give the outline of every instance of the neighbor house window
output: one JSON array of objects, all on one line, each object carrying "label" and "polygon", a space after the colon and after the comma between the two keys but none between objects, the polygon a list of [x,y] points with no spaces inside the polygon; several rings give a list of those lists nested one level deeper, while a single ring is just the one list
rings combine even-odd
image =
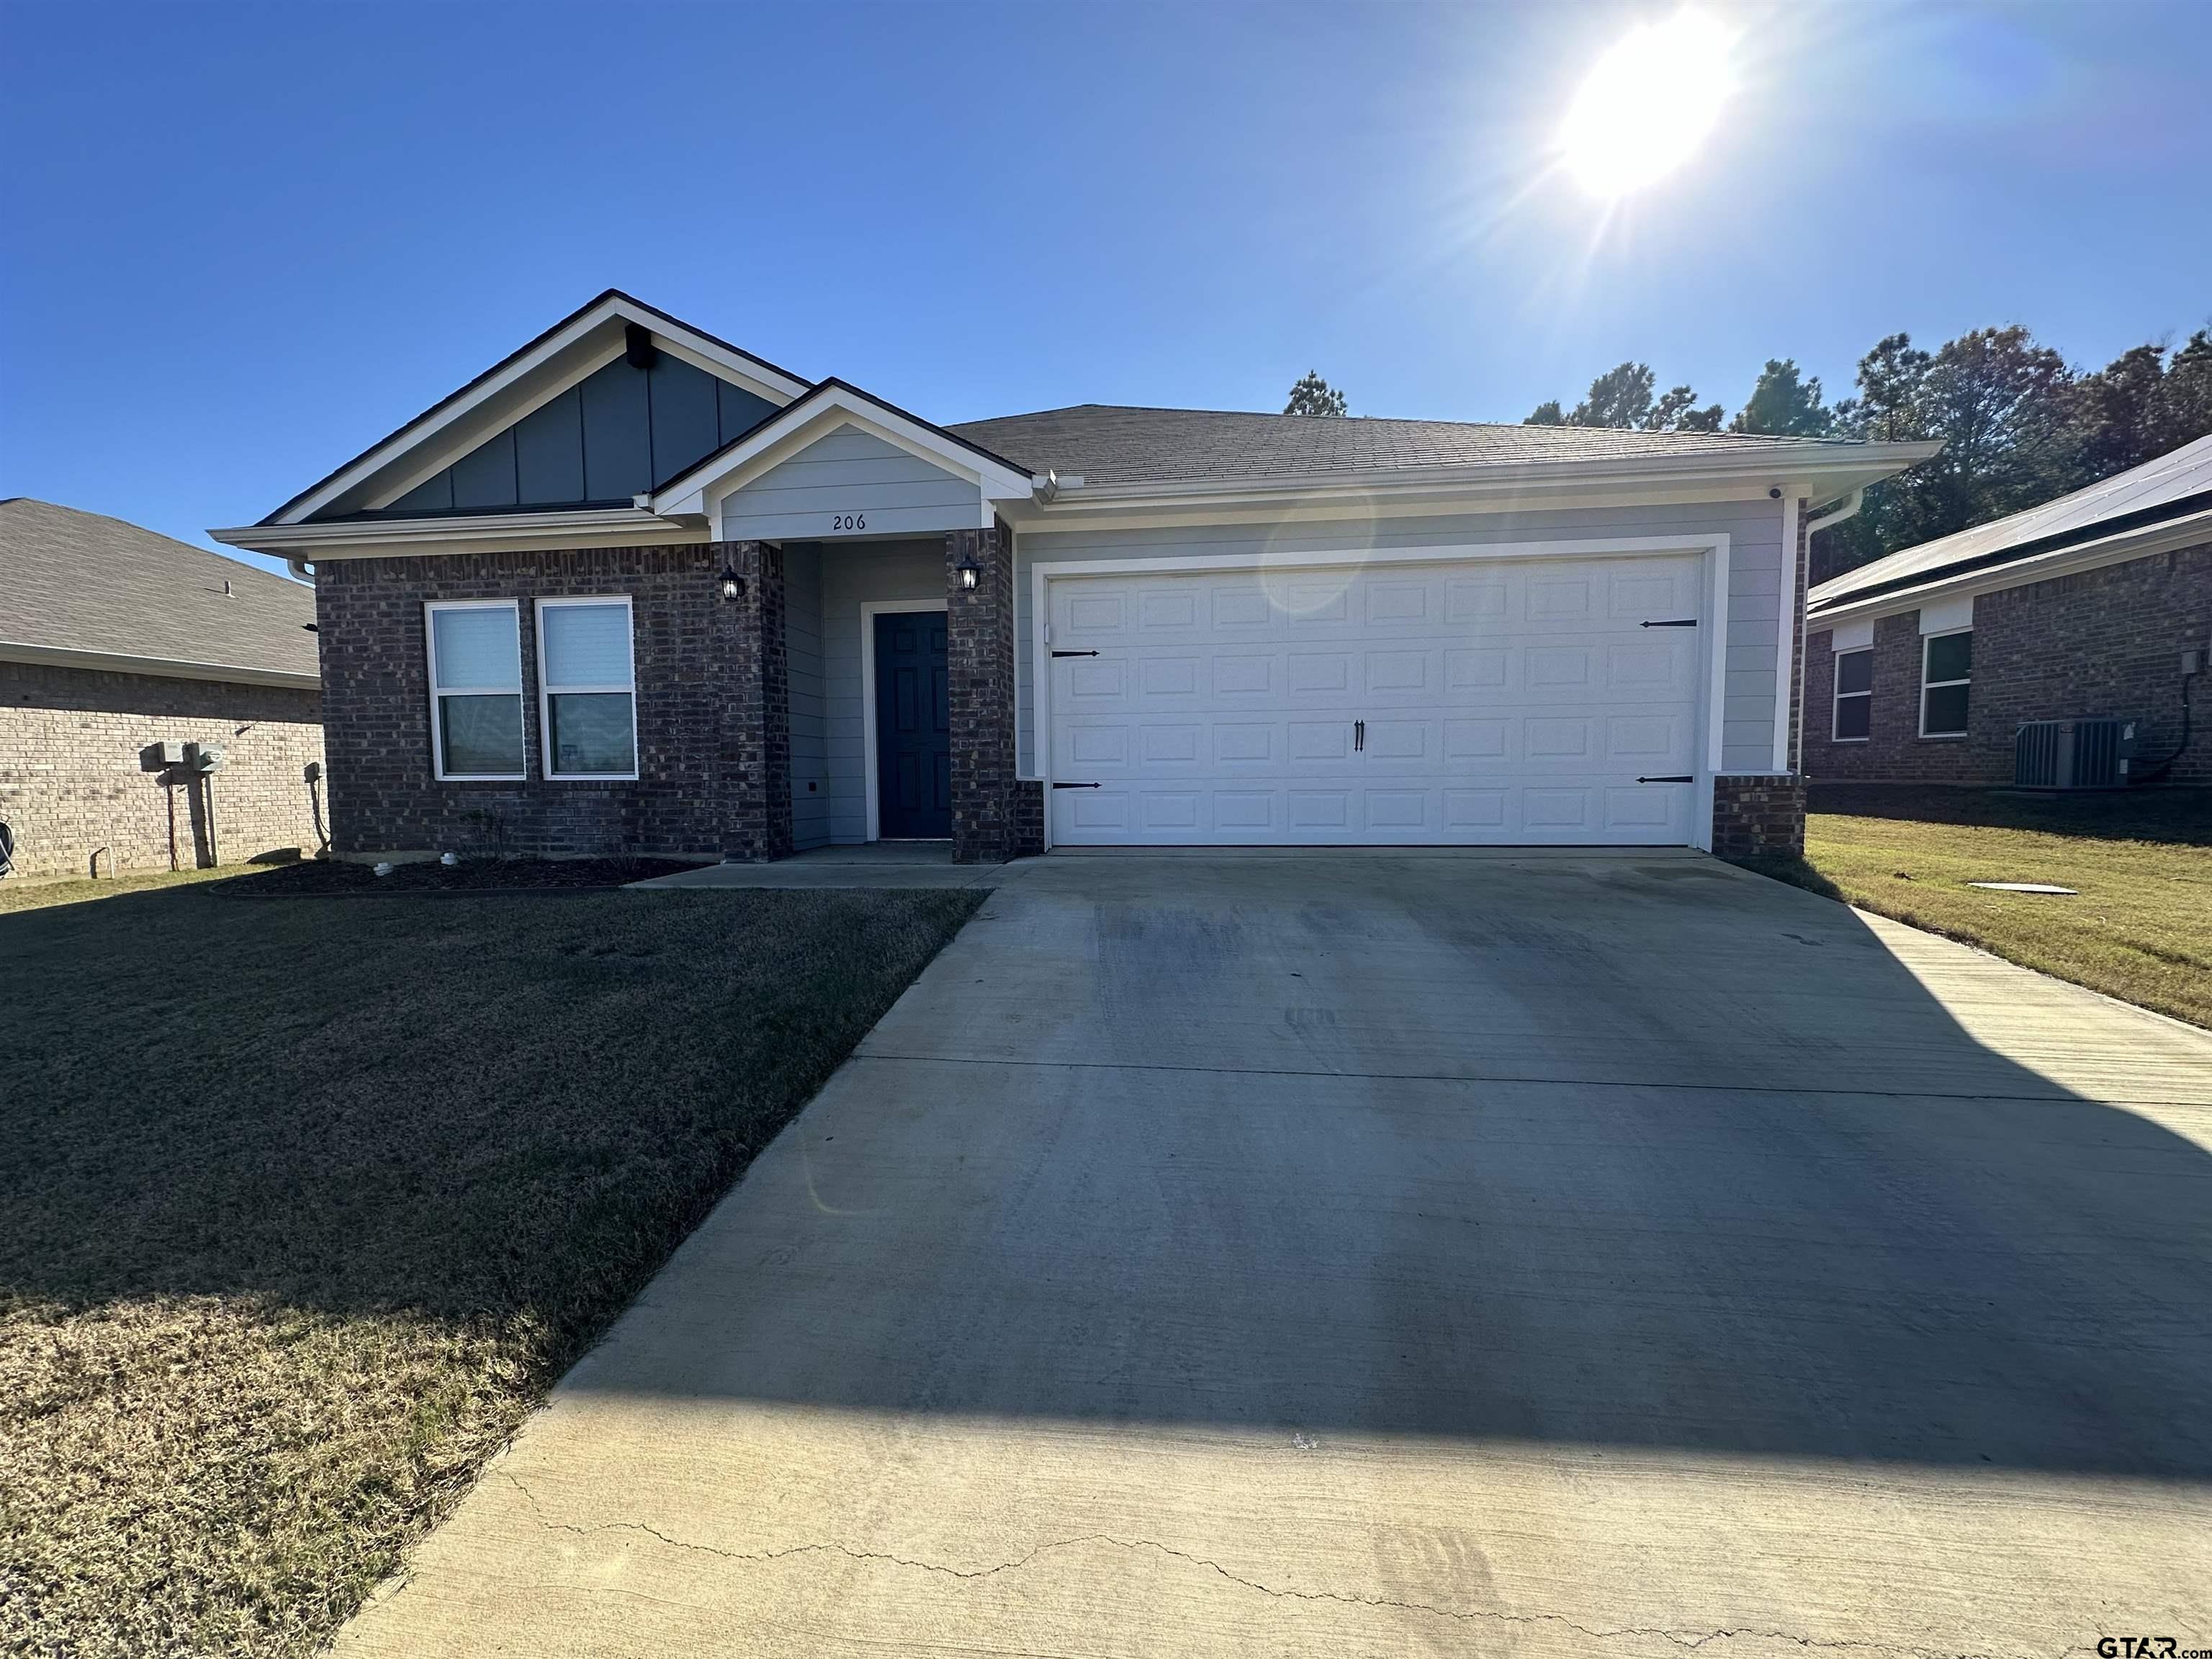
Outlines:
[{"label": "neighbor house window", "polygon": [[626,597],[542,599],[537,605],[545,774],[551,779],[636,778],[637,769],[630,601]]},{"label": "neighbor house window", "polygon": [[1920,733],[1923,737],[1949,737],[1967,735],[1971,671],[1971,629],[1926,636],[1923,641],[1923,668]]},{"label": "neighbor house window", "polygon": [[434,603],[426,606],[434,775],[441,780],[520,780],[526,775],[518,602],[512,600]]},{"label": "neighbor house window", "polygon": [[1832,733],[1836,741],[1861,741],[1869,738],[1873,653],[1870,648],[1837,653],[1834,656],[1834,690]]}]

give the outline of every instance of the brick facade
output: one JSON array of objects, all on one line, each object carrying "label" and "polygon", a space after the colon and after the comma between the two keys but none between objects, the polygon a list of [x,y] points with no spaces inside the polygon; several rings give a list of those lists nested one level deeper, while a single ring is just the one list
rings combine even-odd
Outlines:
[{"label": "brick facade", "polygon": [[[1834,656],[1830,629],[1815,630],[1808,641],[1806,770],[1814,779],[1998,785],[2012,782],[2015,732],[2025,720],[2104,716],[2128,717],[2139,722],[2137,752],[2148,761],[2163,757],[2180,737],[2179,653],[2212,649],[2212,544],[2153,556],[1975,597],[1968,736],[1962,738],[1923,738],[1918,736],[1922,649],[1917,611],[1881,617],[1875,624],[1870,738],[1860,743],[1832,739]],[[2212,696],[2205,691],[2208,676],[2196,682],[2196,735],[2171,774],[2175,782],[2212,784]]]},{"label": "brick facade", "polygon": [[[952,531],[945,538],[953,837],[956,863],[1001,862],[1017,855],[1017,780],[1014,692],[1013,538],[1008,526],[998,520],[990,530]],[[973,592],[963,586],[959,568],[972,557],[979,576]],[[1036,839],[1042,843],[1041,816]]]},{"label": "brick facade", "polygon": [[[16,836],[15,868],[23,874],[88,874],[97,848],[101,874],[228,865],[293,848],[311,856],[320,844],[306,769],[324,757],[319,697],[315,691],[0,662],[0,816]],[[226,765],[210,780],[141,769],[141,750],[162,741],[222,745]]]},{"label": "brick facade", "polygon": [[1040,780],[1016,778],[1012,787],[1013,823],[1012,856],[1017,858],[1040,856],[1045,852],[1045,783]]},{"label": "brick facade", "polygon": [[1766,856],[1802,856],[1804,847],[1806,799],[1805,781],[1802,775],[1722,775],[1715,778],[1713,853],[1726,859]]},{"label": "brick facade", "polygon": [[[319,569],[317,588],[335,848],[342,856],[431,849],[552,855],[610,852],[771,858],[790,848],[789,745],[782,630],[781,555],[755,544],[684,545],[330,561]],[[543,775],[532,601],[535,598],[624,594],[632,600],[639,775],[635,781],[550,781]],[[520,599],[526,779],[519,782],[439,781],[433,776],[423,605],[430,600]],[[717,578],[726,562],[746,577],[742,599],[722,600]]]}]

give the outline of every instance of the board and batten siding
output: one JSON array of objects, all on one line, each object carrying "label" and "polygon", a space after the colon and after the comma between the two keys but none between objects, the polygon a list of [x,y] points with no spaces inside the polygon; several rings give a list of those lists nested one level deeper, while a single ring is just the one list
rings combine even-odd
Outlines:
[{"label": "board and batten siding", "polygon": [[1742,502],[1591,507],[1542,513],[1407,516],[1358,522],[1252,523],[1048,532],[1025,529],[1018,538],[1016,594],[1018,765],[1024,775],[1037,776],[1032,709],[1035,673],[1030,571],[1039,564],[1103,559],[1346,551],[1350,562],[1370,549],[1726,534],[1729,538],[1729,572],[1723,725],[1723,771],[1732,773],[1769,772],[1774,763],[1784,503],[1764,499]]},{"label": "board and batten siding", "polygon": [[862,653],[872,647],[860,627],[862,603],[893,600],[944,600],[945,591],[945,551],[941,537],[917,542],[832,544],[818,550],[824,791],[828,798],[826,831],[828,842],[842,845],[867,840],[866,736],[862,696]]},{"label": "board and batten siding", "polygon": [[802,851],[830,842],[830,793],[826,755],[822,628],[822,554],[815,547],[793,547],[786,552],[786,629],[794,849]]},{"label": "board and batten siding", "polygon": [[720,540],[786,540],[823,538],[853,529],[840,521],[848,515],[864,519],[866,535],[914,534],[974,527],[981,522],[981,498],[978,484],[951,475],[868,432],[842,425],[720,500],[717,507]]}]

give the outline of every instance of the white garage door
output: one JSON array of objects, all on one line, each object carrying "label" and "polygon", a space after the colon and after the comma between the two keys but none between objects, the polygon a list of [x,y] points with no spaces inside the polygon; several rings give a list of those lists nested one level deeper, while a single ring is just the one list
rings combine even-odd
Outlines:
[{"label": "white garage door", "polygon": [[1685,844],[1691,840],[1701,629],[1702,561],[1692,555],[1056,578],[1048,583],[1053,839],[1059,844]]}]

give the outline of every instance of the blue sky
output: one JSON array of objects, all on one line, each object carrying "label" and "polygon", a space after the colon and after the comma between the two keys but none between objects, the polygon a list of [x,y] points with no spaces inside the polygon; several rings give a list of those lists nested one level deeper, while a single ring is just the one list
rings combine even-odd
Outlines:
[{"label": "blue sky", "polygon": [[29,494],[130,519],[183,538],[260,516],[605,287],[619,286],[807,376],[837,374],[943,422],[1087,401],[1275,410],[1297,374],[1318,368],[1365,414],[1512,421],[1632,356],[1735,408],[1767,356],[1793,356],[1838,393],[1869,344],[1900,328],[1929,344],[1972,326],[2019,320],[2083,367],[2212,321],[2212,216],[2201,209],[2212,151],[2212,6],[1716,7],[1740,33],[1741,85],[1712,140],[1688,168],[1607,216],[1549,167],[1547,147],[1581,74],[1626,27],[1672,5],[950,5],[48,4],[0,0],[0,495]]}]

